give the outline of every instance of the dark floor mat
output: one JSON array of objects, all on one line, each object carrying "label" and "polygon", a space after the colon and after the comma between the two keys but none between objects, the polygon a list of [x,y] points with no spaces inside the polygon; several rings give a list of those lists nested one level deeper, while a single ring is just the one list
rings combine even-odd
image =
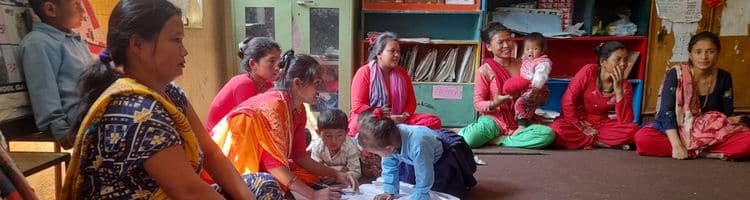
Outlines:
[{"label": "dark floor mat", "polygon": [[542,150],[529,149],[511,148],[504,147],[498,146],[484,146],[484,147],[472,149],[473,153],[477,155],[545,155],[544,151]]},{"label": "dark floor mat", "polygon": [[[750,194],[750,162],[731,162],[707,159],[691,160],[674,160],[670,158],[640,157],[633,151],[606,149],[572,151],[560,150],[523,150],[523,152],[544,152],[545,156],[528,156],[478,155],[489,165],[479,167],[475,175],[480,183],[469,192],[466,199],[647,199],[747,199]],[[519,151],[518,149],[496,148],[482,149],[478,151],[502,151],[508,150]]]}]

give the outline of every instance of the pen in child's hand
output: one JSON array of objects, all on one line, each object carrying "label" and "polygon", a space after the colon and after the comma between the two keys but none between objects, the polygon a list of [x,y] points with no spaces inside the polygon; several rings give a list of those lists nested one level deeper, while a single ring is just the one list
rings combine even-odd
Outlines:
[{"label": "pen in child's hand", "polygon": [[329,189],[329,190],[334,192],[338,192],[340,195],[344,195],[345,193],[342,189],[342,188],[331,186],[327,188]]},{"label": "pen in child's hand", "polygon": [[360,193],[356,191],[340,190],[340,194],[343,196],[344,195],[355,195],[360,194]]}]

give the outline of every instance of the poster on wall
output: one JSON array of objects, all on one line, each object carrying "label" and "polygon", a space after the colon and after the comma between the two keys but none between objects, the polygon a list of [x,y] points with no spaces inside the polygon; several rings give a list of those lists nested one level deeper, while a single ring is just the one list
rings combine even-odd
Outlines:
[{"label": "poster on wall", "polygon": [[88,43],[96,45],[104,46],[106,42],[106,38],[102,38],[95,32],[100,28],[100,24],[96,16],[96,14],[90,1],[88,0],[81,1],[82,7],[84,11],[84,18],[83,16],[81,27],[75,30],[75,32],[79,33]]},{"label": "poster on wall", "polygon": [[689,56],[688,49],[688,45],[690,38],[697,31],[698,23],[702,18],[701,10],[702,6],[702,0],[656,0],[656,6],[657,14],[662,21],[663,26],[667,29],[668,32],[673,32],[675,41],[672,51],[672,56],[669,61],[672,62],[687,62]]},{"label": "poster on wall", "polygon": [[20,58],[17,51],[20,43],[24,36],[31,30],[32,24],[33,12],[26,6],[18,1],[14,1],[0,0],[0,122],[5,120],[23,116],[31,115],[28,97],[24,80],[23,70],[20,65]]},{"label": "poster on wall", "polygon": [[750,7],[750,1],[739,1],[735,0],[726,2],[726,7],[723,8],[721,16],[733,16],[731,17],[721,17],[720,36],[748,36],[748,24],[750,24],[750,15],[747,11]]},{"label": "poster on wall", "polygon": [[97,54],[106,47],[106,28],[102,26],[97,16],[97,11],[91,2],[91,0],[83,0],[80,2],[83,9],[84,13],[81,26],[73,31],[78,32],[88,44],[89,51],[95,58],[99,55]]},{"label": "poster on wall", "polygon": [[0,43],[5,44],[19,44],[23,38],[31,29],[31,20],[32,11],[25,7],[14,6],[4,5],[0,5],[0,23]]},{"label": "poster on wall", "polygon": [[182,10],[182,16],[183,24],[188,28],[203,28],[203,0],[167,0],[169,1]]}]

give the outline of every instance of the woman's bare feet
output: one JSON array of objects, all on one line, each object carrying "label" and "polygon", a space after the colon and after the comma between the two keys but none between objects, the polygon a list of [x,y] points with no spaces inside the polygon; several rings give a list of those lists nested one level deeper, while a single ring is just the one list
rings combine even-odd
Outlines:
[{"label": "woman's bare feet", "polygon": [[688,150],[681,146],[673,146],[672,149],[672,158],[679,160],[683,160],[688,158],[689,156]]},{"label": "woman's bare feet", "polygon": [[611,146],[607,144],[601,142],[597,140],[595,144],[596,146],[604,148],[611,148]]},{"label": "woman's bare feet", "polygon": [[499,145],[500,145],[501,141],[506,137],[508,136],[505,135],[499,135],[489,142],[490,144]]}]

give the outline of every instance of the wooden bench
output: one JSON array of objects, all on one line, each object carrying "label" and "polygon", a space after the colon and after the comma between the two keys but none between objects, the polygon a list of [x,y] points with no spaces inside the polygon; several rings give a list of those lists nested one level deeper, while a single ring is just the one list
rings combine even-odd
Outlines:
[{"label": "wooden bench", "polygon": [[29,176],[43,170],[53,166],[55,167],[55,197],[59,200],[60,191],[62,190],[63,166],[67,166],[67,163],[70,159],[70,154],[66,152],[61,152],[61,147],[50,133],[39,131],[35,124],[33,117],[28,116],[15,119],[6,120],[0,124],[0,130],[4,136],[7,143],[14,142],[50,142],[54,143],[54,147],[53,152],[13,152],[8,143],[10,157],[15,161],[22,172],[24,176]]},{"label": "wooden bench", "polygon": [[13,160],[21,171],[24,176],[30,176],[50,167],[56,166],[62,163],[67,166],[67,164],[71,157],[69,153],[61,152],[63,153],[47,152],[8,152],[9,155]]}]

